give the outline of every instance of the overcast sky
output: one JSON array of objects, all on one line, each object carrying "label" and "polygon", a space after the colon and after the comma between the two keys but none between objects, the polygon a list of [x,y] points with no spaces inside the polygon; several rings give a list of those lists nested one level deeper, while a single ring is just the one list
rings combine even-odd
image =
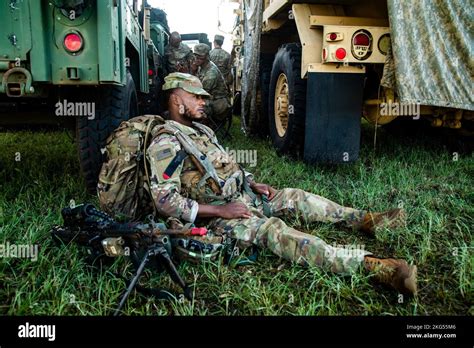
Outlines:
[{"label": "overcast sky", "polygon": [[[238,5],[225,0],[148,0],[150,5],[165,10],[171,31],[177,31],[181,34],[192,33],[207,33],[211,42],[212,42],[215,34],[220,34],[226,37],[223,48],[230,52],[232,47],[231,33],[235,20],[235,15],[233,11]],[[218,24],[219,19],[221,22],[221,29],[229,33],[224,33],[218,29]]]}]

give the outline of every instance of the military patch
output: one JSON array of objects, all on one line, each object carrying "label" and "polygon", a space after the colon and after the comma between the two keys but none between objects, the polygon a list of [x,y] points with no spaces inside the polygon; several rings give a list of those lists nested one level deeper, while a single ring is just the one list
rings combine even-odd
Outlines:
[{"label": "military patch", "polygon": [[165,148],[157,153],[157,160],[160,161],[168,158],[173,156],[173,152],[171,148]]},{"label": "military patch", "polygon": [[179,165],[180,165],[187,156],[187,154],[185,150],[180,150],[173,160],[171,161],[163,174],[163,179],[167,180],[171,178],[174,173]]}]

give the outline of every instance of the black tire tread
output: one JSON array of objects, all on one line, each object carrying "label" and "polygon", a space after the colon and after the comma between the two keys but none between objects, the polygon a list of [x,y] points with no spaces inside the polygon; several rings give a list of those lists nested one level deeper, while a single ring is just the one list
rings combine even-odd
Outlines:
[{"label": "black tire tread", "polygon": [[[304,147],[304,135],[306,107],[306,80],[301,79],[301,55],[302,49],[300,43],[289,43],[281,46],[275,58],[271,75],[270,90],[268,102],[268,112],[270,133],[274,144],[279,154],[301,155]],[[293,102],[289,101],[294,108],[294,113],[290,118],[287,133],[282,141],[276,141],[275,137],[279,137],[274,128],[274,100],[276,80],[282,70],[277,67],[280,60],[291,63],[287,67],[288,71],[292,76],[294,81],[293,92],[290,91],[290,99],[293,94]],[[289,81],[291,79],[288,75]]]},{"label": "black tire tread", "polygon": [[[127,77],[127,85],[123,87],[119,86],[102,86],[93,100],[97,100],[98,109],[94,120],[89,120],[86,118],[78,118],[76,127],[79,159],[81,166],[81,170],[85,180],[87,188],[90,193],[95,193],[99,173],[103,160],[103,156],[101,150],[106,144],[107,139],[113,130],[115,130],[122,122],[130,117],[127,102],[128,93],[127,86],[130,85],[131,76],[128,72]],[[133,91],[136,97],[136,91]]]}]

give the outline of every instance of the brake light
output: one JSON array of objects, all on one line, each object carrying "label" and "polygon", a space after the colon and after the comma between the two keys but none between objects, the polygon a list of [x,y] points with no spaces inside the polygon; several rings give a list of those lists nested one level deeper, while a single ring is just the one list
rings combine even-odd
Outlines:
[{"label": "brake light", "polygon": [[366,30],[359,30],[353,35],[352,40],[352,53],[355,58],[359,60],[364,60],[368,58],[371,54],[372,36],[370,32]]},{"label": "brake light", "polygon": [[339,48],[337,49],[335,54],[337,59],[340,60],[344,60],[346,56],[346,50],[343,48]]},{"label": "brake light", "polygon": [[326,35],[326,41],[330,42],[341,41],[345,38],[344,37],[343,33],[336,32],[332,32],[327,34]]},{"label": "brake light", "polygon": [[65,36],[64,41],[64,46],[68,52],[73,53],[75,53],[81,50],[83,46],[83,42],[82,37],[78,34],[74,33],[70,33]]},{"label": "brake light", "polygon": [[148,75],[151,76],[153,76],[154,73],[152,69],[149,69],[148,71]]},{"label": "brake light", "polygon": [[356,35],[353,40],[353,45],[358,46],[369,46],[370,44],[370,39],[367,34],[363,33],[360,33]]}]

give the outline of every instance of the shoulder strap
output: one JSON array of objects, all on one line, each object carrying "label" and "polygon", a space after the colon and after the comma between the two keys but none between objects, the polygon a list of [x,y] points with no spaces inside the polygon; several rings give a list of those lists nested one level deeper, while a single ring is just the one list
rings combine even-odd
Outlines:
[{"label": "shoulder strap", "polygon": [[157,209],[156,203],[151,194],[151,182],[148,170],[148,167],[146,158],[148,143],[148,139],[152,129],[156,124],[157,122],[154,120],[150,119],[149,121],[148,119],[148,124],[145,130],[145,138],[143,144],[143,162],[144,160],[143,166],[145,170],[145,176],[147,183],[154,211],[156,215],[154,216],[159,216],[158,211],[158,207]]}]

